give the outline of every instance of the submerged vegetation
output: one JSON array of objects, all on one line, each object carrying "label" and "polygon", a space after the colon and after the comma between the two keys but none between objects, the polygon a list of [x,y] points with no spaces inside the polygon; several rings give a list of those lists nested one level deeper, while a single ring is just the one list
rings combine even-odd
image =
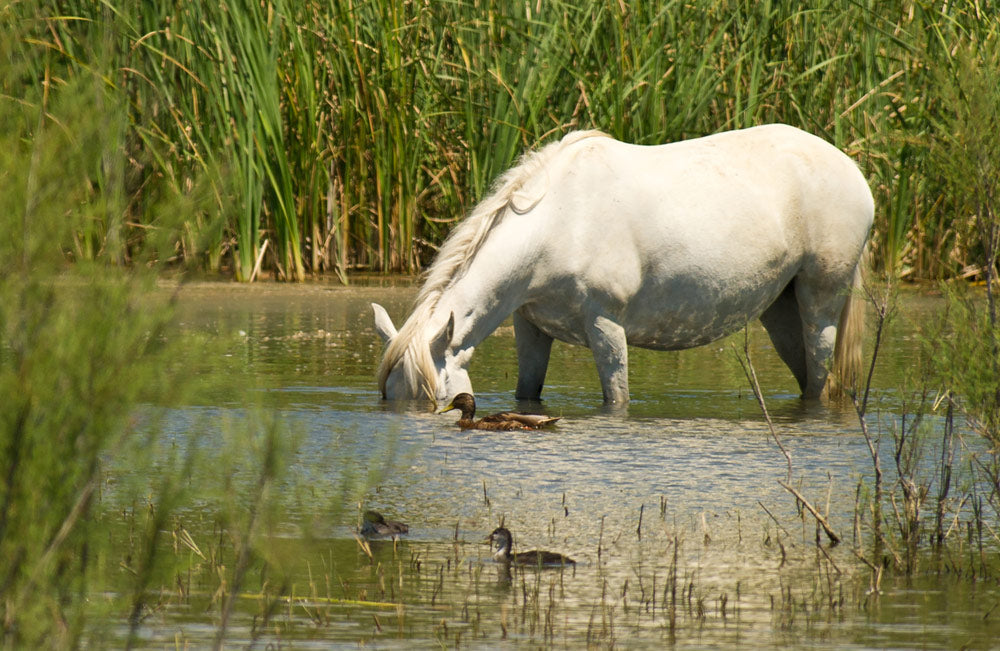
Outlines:
[{"label": "submerged vegetation", "polygon": [[[988,272],[976,261],[989,236],[980,226],[982,200],[996,200],[1000,29],[994,15],[977,3],[766,2],[729,0],[699,3],[416,1],[259,2],[169,3],[43,0],[3,3],[0,20],[5,62],[18,62],[18,73],[5,75],[1,101],[38,107],[85,84],[102,86],[109,110],[96,107],[108,147],[103,163],[81,173],[93,203],[118,195],[122,209],[103,212],[60,242],[67,256],[84,260],[102,253],[128,263],[144,240],[163,228],[173,245],[163,258],[250,280],[269,270],[281,279],[302,280],[306,274],[366,270],[414,272],[426,265],[451,225],[488,191],[491,181],[525,150],[574,128],[600,128],[620,138],[647,145],[774,121],[791,123],[833,141],[858,160],[876,194],[875,260],[890,275],[919,278],[980,277]],[[163,197],[186,198],[196,193],[210,199],[168,224],[155,209]]]}]

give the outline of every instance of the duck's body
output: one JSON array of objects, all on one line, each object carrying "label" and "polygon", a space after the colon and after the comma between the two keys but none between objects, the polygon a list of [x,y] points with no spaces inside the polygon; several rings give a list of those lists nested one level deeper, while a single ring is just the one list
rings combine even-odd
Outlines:
[{"label": "duck's body", "polygon": [[542,550],[532,550],[516,553],[512,552],[513,542],[512,533],[502,526],[495,529],[489,536],[489,540],[494,548],[493,556],[495,560],[505,563],[509,563],[526,566],[563,566],[576,563],[572,558],[558,553]]},{"label": "duck's body", "polygon": [[459,393],[453,399],[449,405],[439,413],[444,413],[458,408],[462,414],[457,424],[463,429],[473,429],[503,431],[508,431],[522,429],[536,429],[557,422],[559,418],[536,414],[525,414],[513,412],[502,412],[486,416],[478,420],[475,419],[476,406],[474,397],[468,393]]},{"label": "duck's body", "polygon": [[408,527],[405,523],[387,520],[378,512],[371,510],[364,511],[364,517],[360,532],[366,537],[389,536],[399,536],[397,535],[408,533]]}]

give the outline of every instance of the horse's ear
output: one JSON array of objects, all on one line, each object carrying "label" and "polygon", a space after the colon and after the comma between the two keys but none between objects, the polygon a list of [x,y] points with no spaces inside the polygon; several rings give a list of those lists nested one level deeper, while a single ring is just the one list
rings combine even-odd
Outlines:
[{"label": "horse's ear", "polygon": [[374,321],[375,329],[381,337],[384,344],[397,335],[397,331],[385,309],[377,303],[371,303],[374,313]]},{"label": "horse's ear", "polygon": [[450,345],[454,334],[454,312],[450,313],[448,321],[442,329],[430,342],[430,351],[433,359],[438,359],[442,358]]}]

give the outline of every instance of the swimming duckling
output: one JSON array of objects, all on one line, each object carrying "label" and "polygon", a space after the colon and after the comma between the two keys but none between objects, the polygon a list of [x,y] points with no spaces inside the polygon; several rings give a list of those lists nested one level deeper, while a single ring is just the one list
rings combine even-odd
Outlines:
[{"label": "swimming duckling", "polygon": [[490,535],[488,539],[495,548],[493,555],[495,560],[502,562],[528,566],[547,566],[575,564],[575,561],[571,558],[555,552],[540,550],[532,550],[524,552],[512,553],[513,539],[509,530],[502,526],[495,529]]},{"label": "swimming duckling", "polygon": [[551,417],[535,414],[525,414],[513,412],[502,412],[486,416],[478,420],[474,419],[476,408],[475,399],[470,393],[458,393],[453,399],[450,404],[438,413],[444,413],[457,408],[462,412],[457,424],[463,429],[474,429],[507,431],[519,429],[536,429],[554,423],[560,419],[559,417]]},{"label": "swimming duckling", "polygon": [[381,536],[397,536],[400,534],[408,533],[408,526],[403,523],[394,521],[386,520],[382,514],[373,510],[365,510],[360,533],[364,536],[368,537]]}]

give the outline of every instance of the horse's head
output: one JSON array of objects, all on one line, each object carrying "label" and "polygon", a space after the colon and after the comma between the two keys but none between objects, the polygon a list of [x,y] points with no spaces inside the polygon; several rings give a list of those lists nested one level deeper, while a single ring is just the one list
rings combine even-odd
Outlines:
[{"label": "horse's head", "polygon": [[375,319],[375,328],[386,344],[384,355],[378,371],[379,385],[384,399],[395,400],[429,399],[437,403],[446,402],[450,397],[462,392],[473,393],[466,367],[473,351],[472,347],[457,350],[452,347],[455,325],[454,314],[450,314],[446,323],[435,332],[429,328],[429,319],[420,318],[415,314],[397,331],[386,311],[380,305],[372,303]]}]

